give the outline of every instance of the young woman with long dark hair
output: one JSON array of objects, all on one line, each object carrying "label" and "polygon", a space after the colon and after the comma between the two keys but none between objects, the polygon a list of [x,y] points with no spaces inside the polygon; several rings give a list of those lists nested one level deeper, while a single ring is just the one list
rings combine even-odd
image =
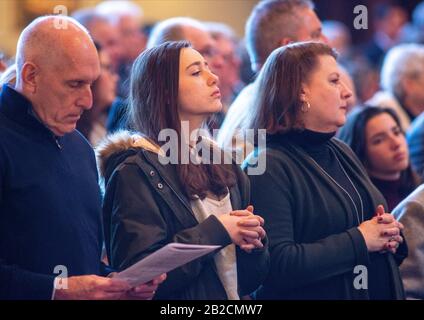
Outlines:
[{"label": "young woman with long dark hair", "polygon": [[[253,207],[249,206],[249,180],[235,163],[223,164],[204,161],[204,154],[195,154],[193,161],[184,162],[184,150],[189,150],[191,157],[199,144],[204,144],[211,154],[223,153],[211,141],[197,134],[190,140],[190,134],[184,132],[184,121],[190,133],[196,132],[210,115],[222,109],[217,77],[212,73],[203,57],[186,42],[169,42],[144,51],[137,59],[132,67],[129,119],[136,133],[122,132],[108,138],[98,151],[106,186],[104,205],[104,215],[106,246],[109,260],[114,268],[121,269],[129,266],[170,242],[219,245],[223,248],[168,273],[167,279],[160,287],[155,298],[160,299],[238,299],[254,291],[259,287],[267,273],[269,262],[262,217],[253,214]],[[179,151],[175,163],[164,164],[169,154],[165,151],[167,142],[160,138],[165,133],[178,139],[171,152]]]}]

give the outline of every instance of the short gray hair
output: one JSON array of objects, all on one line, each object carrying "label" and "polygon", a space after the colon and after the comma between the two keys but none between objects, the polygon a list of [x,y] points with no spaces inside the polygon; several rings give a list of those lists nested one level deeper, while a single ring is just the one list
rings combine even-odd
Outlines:
[{"label": "short gray hair", "polygon": [[176,17],[164,20],[156,24],[152,30],[147,44],[148,49],[161,44],[168,41],[179,41],[186,40],[183,29],[184,27],[189,26],[199,29],[207,31],[204,25],[200,21],[187,17]]},{"label": "short gray hair", "polygon": [[396,96],[401,98],[404,94],[404,90],[401,84],[402,80],[407,77],[411,78],[416,77],[420,74],[424,74],[424,45],[416,44],[402,44],[390,49],[385,58],[383,64],[380,76],[381,78],[381,86],[383,90],[393,93]]},{"label": "short gray hair", "polygon": [[208,31],[214,39],[219,39],[222,37],[226,38],[236,44],[238,43],[238,38],[235,33],[233,29],[229,26],[223,23],[213,22],[207,22],[206,21],[205,26]]},{"label": "short gray hair", "polygon": [[86,28],[91,30],[92,25],[98,22],[103,22],[108,23],[108,21],[106,17],[102,16],[95,11],[95,9],[91,8],[83,8],[73,12],[72,17],[73,18]]},{"label": "short gray hair", "polygon": [[100,3],[95,7],[95,11],[99,14],[106,17],[111,23],[116,24],[122,17],[131,16],[140,19],[144,16],[144,12],[140,6],[130,1],[124,0],[107,0],[109,1],[104,1]]},{"label": "short gray hair", "polygon": [[308,0],[263,0],[256,5],[247,21],[245,29],[247,50],[249,54],[253,70],[258,71],[260,65],[264,63],[273,50],[280,46],[280,40],[285,37],[297,38],[296,34],[299,27],[299,16],[296,11],[301,8],[309,8],[314,9],[314,5],[312,1]]}]

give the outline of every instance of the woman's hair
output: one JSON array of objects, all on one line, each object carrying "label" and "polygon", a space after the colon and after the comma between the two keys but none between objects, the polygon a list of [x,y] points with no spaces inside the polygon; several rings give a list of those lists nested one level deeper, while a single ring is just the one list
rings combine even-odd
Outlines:
[{"label": "woman's hair", "polygon": [[337,58],[336,52],[326,44],[315,42],[301,42],[281,47],[273,51],[267,60],[258,77],[258,94],[256,100],[252,105],[253,110],[249,111],[250,117],[244,125],[247,129],[266,129],[268,134],[282,133],[294,129],[303,129],[303,124],[299,116],[302,106],[302,102],[300,98],[303,84],[307,83],[311,75],[317,68],[319,64],[319,57],[327,55]]},{"label": "woman's hair", "polygon": [[[140,132],[148,139],[161,146],[164,142],[159,141],[159,133],[164,129],[171,129],[178,133],[179,141],[181,141],[181,123],[178,110],[179,106],[178,102],[180,53],[182,49],[191,47],[187,41],[171,41],[145,50],[135,61],[132,68],[130,83],[129,110],[128,117],[131,128]],[[203,199],[209,191],[218,196],[227,194],[229,188],[236,183],[232,165],[195,163],[182,164],[180,160],[176,167],[180,182],[188,197],[192,198],[196,195]],[[178,142],[179,150],[183,150]],[[179,152],[179,161],[182,156]]]},{"label": "woman's hair", "polygon": [[[399,119],[395,111],[389,108],[385,108],[372,106],[365,106],[353,111],[349,116],[345,124],[338,133],[338,138],[347,143],[358,157],[365,167],[367,167],[367,150],[366,127],[369,121],[375,117],[385,113],[391,116],[404,135]],[[417,187],[420,182],[418,175],[416,175],[412,169],[411,164],[409,164],[407,168],[401,172],[402,189],[411,191]]]}]

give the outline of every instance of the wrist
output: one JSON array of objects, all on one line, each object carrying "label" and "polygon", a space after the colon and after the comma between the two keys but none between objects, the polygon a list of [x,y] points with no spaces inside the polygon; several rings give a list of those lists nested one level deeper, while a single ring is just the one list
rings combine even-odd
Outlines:
[{"label": "wrist", "polygon": [[68,299],[68,280],[69,278],[56,277],[54,280],[52,298],[52,300],[64,300]]}]

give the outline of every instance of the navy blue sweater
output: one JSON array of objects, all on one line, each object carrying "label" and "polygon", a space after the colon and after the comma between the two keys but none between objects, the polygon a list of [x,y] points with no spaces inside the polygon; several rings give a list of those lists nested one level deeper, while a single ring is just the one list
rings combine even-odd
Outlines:
[{"label": "navy blue sweater", "polygon": [[61,265],[67,268],[68,275],[100,274],[100,261],[102,241],[101,216],[101,199],[94,153],[85,139],[76,131],[58,138],[34,117],[30,101],[8,86],[4,86],[0,96],[0,299],[51,299],[54,277],[58,275],[55,267]]}]

